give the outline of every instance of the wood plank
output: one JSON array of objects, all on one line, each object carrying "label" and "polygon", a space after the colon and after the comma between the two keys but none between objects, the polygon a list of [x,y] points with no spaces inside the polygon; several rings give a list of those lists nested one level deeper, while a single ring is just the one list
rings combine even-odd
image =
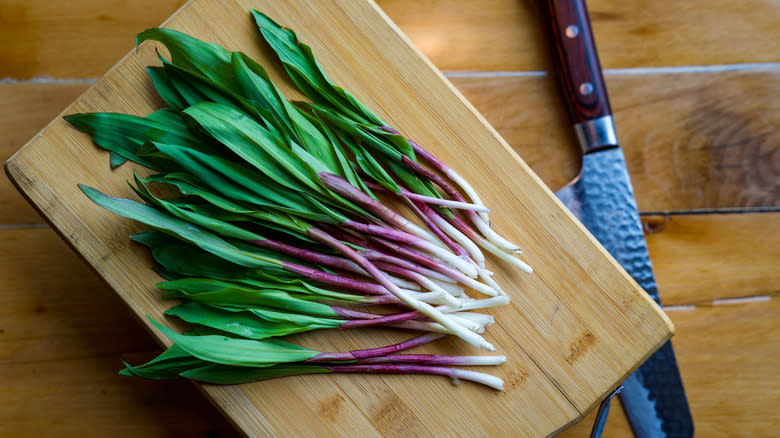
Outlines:
[{"label": "wood plank", "polygon": [[[528,427],[533,434],[545,434],[576,418],[671,334],[668,321],[614,262],[592,241],[519,161],[515,160],[510,150],[439,78],[367,4],[291,3],[273,2],[263,6],[313,45],[332,77],[349,88],[388,121],[425,144],[483,190],[487,202],[502,209],[494,214],[494,223],[510,237],[523,237],[528,261],[538,267],[533,276],[517,276],[503,266],[493,264],[497,277],[517,297],[513,305],[495,311],[498,322],[489,335],[511,359],[495,372],[515,383],[503,393],[500,407],[488,401],[495,398],[474,385],[461,387],[455,411],[477,411],[473,417],[444,421],[435,406],[450,402],[441,380],[422,380],[412,389],[395,379],[386,379],[387,385],[401,400],[411,400],[417,414],[429,430],[467,423],[484,435],[508,428]],[[58,120],[9,162],[8,171],[36,204],[48,214],[54,226],[100,272],[137,314],[159,315],[163,307],[151,285],[157,278],[148,268],[149,256],[127,242],[127,234],[139,228],[91,205],[75,188],[75,181],[95,185],[114,194],[128,194],[124,181],[131,169],[111,173],[105,165],[106,154],[96,152],[89,140]],[[221,407],[247,432],[260,433],[292,427],[342,435],[380,428],[377,417],[359,411],[357,379],[349,375],[317,380],[287,379],[283,398],[277,394],[278,384],[202,388],[222,403]],[[146,46],[92,88],[71,111],[119,109],[136,113],[147,113],[156,102],[141,65],[155,58],[150,46]],[[230,3],[194,1],[170,25],[234,48],[241,47],[260,58],[255,35],[244,8],[234,9]],[[352,399],[334,418],[305,417],[289,407],[319,407],[331,404],[335,385]],[[394,65],[400,70],[374,67]],[[515,333],[524,334],[521,346]],[[590,340],[583,350],[582,339]]]},{"label": "wood plank", "polygon": [[[619,134],[631,172],[640,209],[644,211],[668,211],[707,208],[760,207],[780,205],[780,135],[773,127],[780,124],[780,103],[771,98],[780,91],[780,68],[763,71],[656,75],[607,75]],[[559,188],[575,176],[579,168],[579,152],[552,80],[544,77],[468,77],[454,77],[451,81],[485,117],[550,188]],[[0,140],[0,161],[6,159],[87,88],[82,84],[57,84],[20,83],[0,85],[0,100],[10,104],[0,107],[0,131],[9,133]],[[41,221],[4,178],[0,178],[0,224],[31,223]]]},{"label": "wood plank", "polygon": [[129,360],[130,356],[108,355],[72,359],[46,360],[38,362],[0,363],[0,377],[2,381],[3,405],[0,409],[0,435],[10,437],[139,437],[204,436],[236,437],[241,436],[198,391],[191,383],[184,381],[148,381],[120,378],[116,372],[122,359]]},{"label": "wood plank", "polygon": [[699,308],[695,311],[682,311],[669,313],[681,333],[690,333],[675,338],[674,344],[677,351],[685,352],[679,360],[682,375],[692,402],[691,407],[697,427],[697,435],[717,438],[739,436],[776,436],[778,424],[776,410],[780,388],[780,379],[776,378],[780,363],[780,343],[777,338],[780,325],[780,299],[775,297],[769,301],[748,304]]},{"label": "wood plank", "polygon": [[238,434],[188,381],[157,382],[120,378],[117,374],[124,360],[136,363],[152,358],[150,354],[135,354],[131,352],[156,349],[157,345],[123,303],[65,244],[52,230],[46,228],[0,229],[0,378],[3,403],[0,409],[0,436],[173,436],[203,436],[216,433],[227,437]]},{"label": "wood plank", "polygon": [[[761,71],[688,74],[606,75],[619,140],[624,150],[640,211],[666,211],[714,208],[780,206],[780,134],[775,128],[780,122],[780,104],[774,97],[780,90],[780,67]],[[551,77],[458,77],[451,80],[458,88],[544,181],[552,189],[560,188],[577,175],[580,164],[580,152],[559,98],[554,81]]]},{"label": "wood plank", "polygon": [[146,28],[157,26],[184,4],[187,0],[140,0],[129,2],[118,0],[105,2],[100,0],[83,0],[76,2],[57,2],[14,0],[6,0],[0,10],[0,76],[22,79],[43,76],[62,78],[84,78],[101,76],[133,47],[135,35]]},{"label": "wood plank", "polygon": [[90,83],[46,83],[24,82],[22,83],[0,83],[0,101],[4,102],[0,108],[1,126],[3,135],[0,139],[0,156],[5,160],[9,157],[36,134],[89,87]]},{"label": "wood plank", "polygon": [[780,270],[776,267],[780,256],[780,213],[755,213],[749,214],[695,215],[677,215],[644,218],[647,242],[664,305],[678,305],[691,304],[710,305],[715,299],[774,295],[780,292]]},{"label": "wood plank", "polygon": [[150,350],[156,346],[149,336],[137,336],[140,326],[121,301],[67,246],[51,229],[46,228],[0,229],[0,291],[0,317],[4,330],[0,339],[0,361],[31,362],[47,359],[54,360],[84,357],[85,352],[94,352],[92,341],[113,348],[99,353],[116,354],[123,352]]},{"label": "wood plank", "polygon": [[[609,0],[592,0],[588,2],[603,66],[607,68],[721,64],[779,61],[776,46],[780,33],[776,24],[780,6],[771,0],[747,0],[737,3],[724,0],[677,2],[672,0],[621,2]],[[158,25],[182,4],[185,0],[142,0],[131,2],[120,0],[81,0],[75,3],[49,2],[42,0],[5,0],[0,15],[0,77],[27,78],[44,75],[56,77],[100,77],[131,47],[134,35],[145,28]],[[542,33],[531,2],[511,0],[442,0],[421,2],[413,0],[380,0],[379,4],[420,49],[441,69],[482,71],[543,70],[549,67]]]},{"label": "wood plank", "polygon": [[[0,138],[0,161],[4,162],[24,144],[36,134],[69,104],[88,88],[87,84],[31,83],[0,84],[0,102],[4,102],[0,109],[0,130],[3,134]],[[0,224],[14,224],[39,223],[43,221],[6,178],[0,177]]]},{"label": "wood plank", "polygon": [[[736,4],[727,0],[676,2],[672,0],[642,0],[627,2],[608,0],[591,0],[587,2],[602,66],[606,68],[725,64],[751,62],[775,62],[779,60],[776,46],[780,33],[775,25],[780,12],[780,5],[770,0],[748,0]],[[420,2],[412,0],[379,0],[379,4],[441,70],[520,71],[549,69],[546,43],[533,2],[509,0],[437,1]]]}]

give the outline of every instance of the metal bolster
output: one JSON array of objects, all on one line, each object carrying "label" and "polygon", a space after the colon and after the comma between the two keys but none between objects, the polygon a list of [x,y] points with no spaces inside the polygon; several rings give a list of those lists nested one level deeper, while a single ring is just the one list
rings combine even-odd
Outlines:
[{"label": "metal bolster", "polygon": [[582,150],[584,154],[608,147],[618,147],[617,138],[612,116],[608,115],[602,117],[575,124],[574,127]]}]

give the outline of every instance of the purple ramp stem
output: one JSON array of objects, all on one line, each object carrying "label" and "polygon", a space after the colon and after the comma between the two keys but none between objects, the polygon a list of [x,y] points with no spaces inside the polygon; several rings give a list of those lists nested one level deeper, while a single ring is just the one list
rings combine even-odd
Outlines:
[{"label": "purple ramp stem", "polygon": [[382,356],[395,353],[406,350],[432,342],[447,335],[436,333],[426,333],[426,334],[398,343],[381,347],[337,353],[321,353],[316,356],[305,361],[306,362],[317,362],[346,361],[364,358]]}]

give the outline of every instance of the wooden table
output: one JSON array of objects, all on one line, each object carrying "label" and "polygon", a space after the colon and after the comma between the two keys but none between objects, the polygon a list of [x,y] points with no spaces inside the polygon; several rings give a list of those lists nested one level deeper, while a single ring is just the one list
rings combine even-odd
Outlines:
[{"label": "wooden table", "polygon": [[[780,402],[780,300],[777,296],[780,273],[780,136],[775,129],[780,122],[780,29],[780,3],[766,0],[650,1],[619,2],[590,0],[589,7],[617,125],[633,179],[663,300],[677,330],[674,342],[699,436],[773,436],[780,423],[777,411]],[[160,350],[120,301],[58,238],[16,192],[5,177],[0,177],[0,436],[236,436],[236,432],[188,381],[152,382],[118,377],[122,359],[135,363],[153,356]],[[549,70],[546,46],[532,1],[504,0],[383,0],[379,5],[485,116],[549,186],[556,189],[576,175],[580,159]],[[136,32],[161,22],[184,2],[175,0],[45,2],[40,0],[0,0],[0,79],[0,117],[0,158],[6,159],[126,53]],[[628,427],[616,403],[604,436],[627,436]],[[588,436],[592,415],[560,436]]]}]

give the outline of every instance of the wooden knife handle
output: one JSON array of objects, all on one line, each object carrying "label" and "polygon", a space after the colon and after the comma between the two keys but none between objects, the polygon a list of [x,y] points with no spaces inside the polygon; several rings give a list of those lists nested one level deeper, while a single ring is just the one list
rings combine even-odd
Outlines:
[{"label": "wooden knife handle", "polygon": [[598,57],[584,0],[541,0],[543,13],[549,21],[554,48],[553,55],[555,66],[573,124],[579,123],[610,115],[611,111]]}]

